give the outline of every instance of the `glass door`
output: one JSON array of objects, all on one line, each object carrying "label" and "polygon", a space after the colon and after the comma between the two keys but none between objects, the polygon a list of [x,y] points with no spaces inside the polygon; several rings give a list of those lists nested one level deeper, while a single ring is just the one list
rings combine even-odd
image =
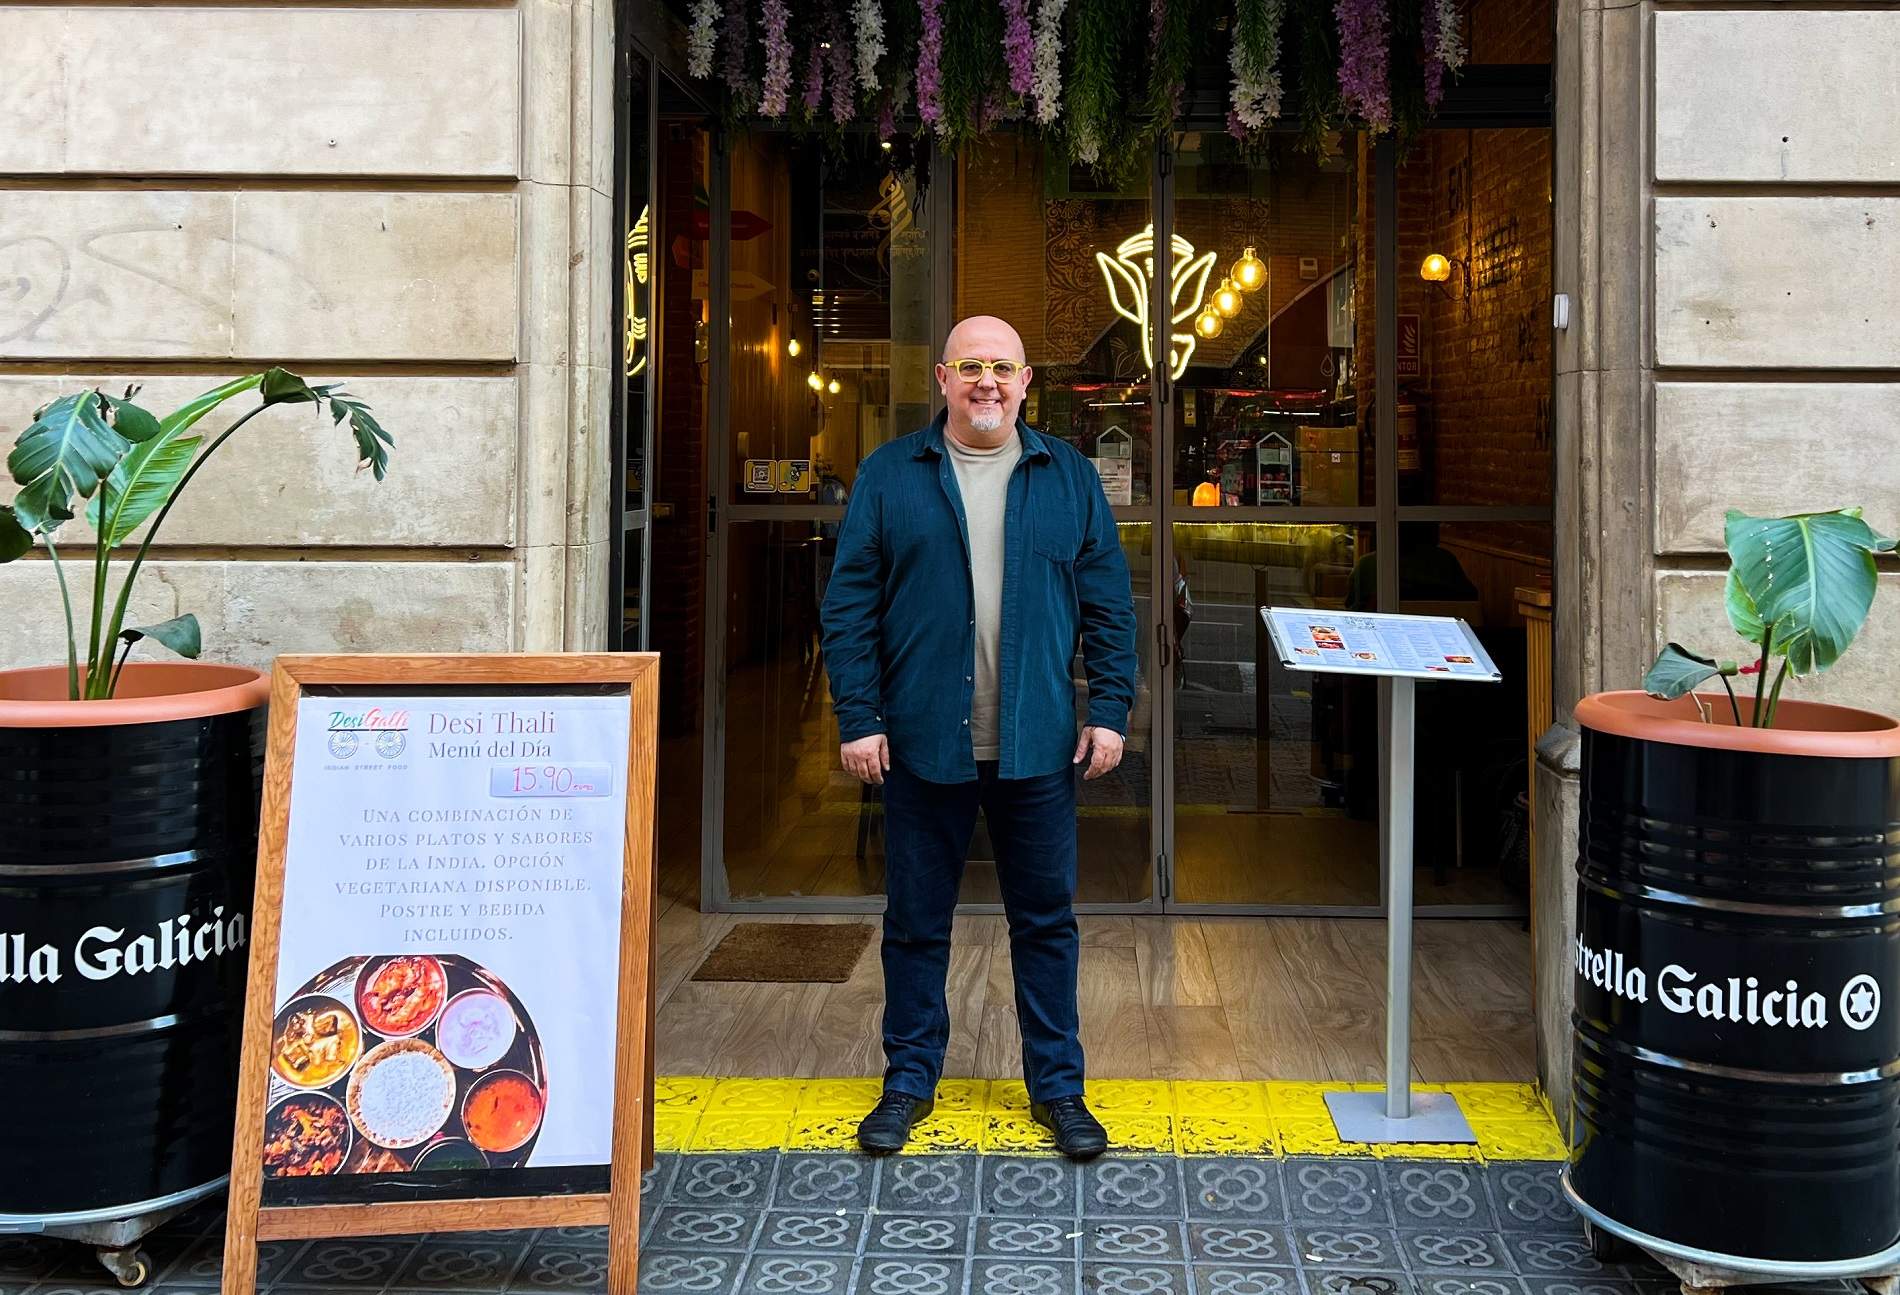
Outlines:
[{"label": "glass door", "polygon": [[653,174],[657,84],[651,60],[639,45],[623,44],[623,69],[618,81],[617,148],[621,266],[616,290],[621,337],[619,374],[615,383],[612,462],[614,467],[620,542],[613,546],[609,585],[614,601],[608,619],[610,650],[641,651],[648,647],[648,469],[652,456],[654,249]]}]

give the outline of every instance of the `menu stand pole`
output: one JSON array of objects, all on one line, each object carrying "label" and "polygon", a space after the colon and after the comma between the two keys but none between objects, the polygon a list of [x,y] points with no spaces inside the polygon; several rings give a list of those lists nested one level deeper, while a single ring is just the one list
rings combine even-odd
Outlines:
[{"label": "menu stand pole", "polygon": [[1413,860],[1416,682],[1410,677],[1391,677],[1388,695],[1388,739],[1384,776],[1388,877],[1386,1082],[1384,1092],[1331,1092],[1325,1099],[1339,1138],[1344,1142],[1387,1145],[1405,1143],[1476,1143],[1475,1134],[1450,1092],[1411,1092],[1410,1024],[1413,947]]}]

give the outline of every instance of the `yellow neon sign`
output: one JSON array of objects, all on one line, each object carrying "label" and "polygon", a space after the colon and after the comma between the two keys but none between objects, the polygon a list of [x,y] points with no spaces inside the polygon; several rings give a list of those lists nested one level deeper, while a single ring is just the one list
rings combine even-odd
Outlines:
[{"label": "yellow neon sign", "polygon": [[626,236],[624,264],[626,315],[624,360],[627,377],[636,376],[646,368],[647,358],[643,352],[648,332],[647,316],[635,312],[637,288],[647,284],[649,277],[649,221],[650,205],[644,206],[638,219]]},{"label": "yellow neon sign", "polygon": [[[1154,235],[1152,222],[1142,231],[1121,242],[1112,258],[1104,252],[1096,252],[1114,311],[1139,328],[1144,361],[1152,368],[1155,362],[1151,335],[1149,291],[1153,272]],[[1212,250],[1197,256],[1193,245],[1178,233],[1172,236],[1170,325],[1180,325],[1199,313],[1209,274],[1219,254]],[[1186,370],[1197,341],[1194,331],[1177,332],[1170,329],[1169,378],[1178,380]]]}]

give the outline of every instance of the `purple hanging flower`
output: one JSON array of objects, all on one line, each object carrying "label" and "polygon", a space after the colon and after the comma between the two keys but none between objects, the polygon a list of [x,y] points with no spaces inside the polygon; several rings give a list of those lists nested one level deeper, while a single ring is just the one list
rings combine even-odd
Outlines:
[{"label": "purple hanging flower", "polygon": [[725,16],[724,36],[725,54],[723,73],[728,88],[742,103],[750,100],[745,65],[745,52],[748,40],[748,18],[746,0],[728,0]]},{"label": "purple hanging flower", "polygon": [[1034,83],[1035,38],[1028,13],[1026,0],[1000,0],[1005,20],[1004,47],[1009,73],[1008,80],[1011,93],[1025,96],[1031,93]]},{"label": "purple hanging flower", "polygon": [[855,90],[852,74],[853,47],[844,37],[843,26],[835,9],[831,13],[829,29],[830,61],[828,72],[832,114],[835,123],[842,125],[851,120],[855,110]]},{"label": "purple hanging flower", "polygon": [[821,44],[814,43],[809,52],[801,102],[809,115],[817,113],[822,105],[825,87],[824,82],[825,52]]},{"label": "purple hanging flower", "polygon": [[1392,125],[1388,58],[1389,40],[1389,18],[1385,0],[1336,0],[1335,10],[1340,32],[1339,84],[1346,107],[1357,114],[1375,134]]},{"label": "purple hanging flower", "polygon": [[894,95],[887,93],[883,98],[878,117],[877,130],[880,141],[889,142],[894,138],[896,131]]},{"label": "purple hanging flower", "polygon": [[791,83],[790,61],[792,51],[787,37],[788,13],[785,0],[763,0],[762,12],[766,58],[759,113],[769,119],[784,116]]},{"label": "purple hanging flower", "polygon": [[1442,101],[1445,67],[1439,53],[1438,10],[1436,0],[1420,0],[1423,49],[1425,53],[1423,69],[1424,93],[1428,108],[1435,111]]},{"label": "purple hanging flower", "polygon": [[922,29],[919,45],[916,94],[919,117],[926,126],[937,127],[941,125],[943,114],[941,95],[941,61],[943,33],[941,0],[919,0]]}]

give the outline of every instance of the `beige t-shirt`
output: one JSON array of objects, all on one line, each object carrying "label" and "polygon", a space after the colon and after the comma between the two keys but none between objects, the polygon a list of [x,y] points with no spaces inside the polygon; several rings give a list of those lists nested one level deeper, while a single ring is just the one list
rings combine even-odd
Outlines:
[{"label": "beige t-shirt", "polygon": [[970,723],[974,758],[979,761],[1000,759],[999,708],[999,663],[1006,502],[1010,478],[1021,456],[1020,439],[1013,430],[1007,442],[993,450],[975,450],[959,444],[953,436],[945,436],[963,502],[969,538],[975,626],[975,662]]}]

